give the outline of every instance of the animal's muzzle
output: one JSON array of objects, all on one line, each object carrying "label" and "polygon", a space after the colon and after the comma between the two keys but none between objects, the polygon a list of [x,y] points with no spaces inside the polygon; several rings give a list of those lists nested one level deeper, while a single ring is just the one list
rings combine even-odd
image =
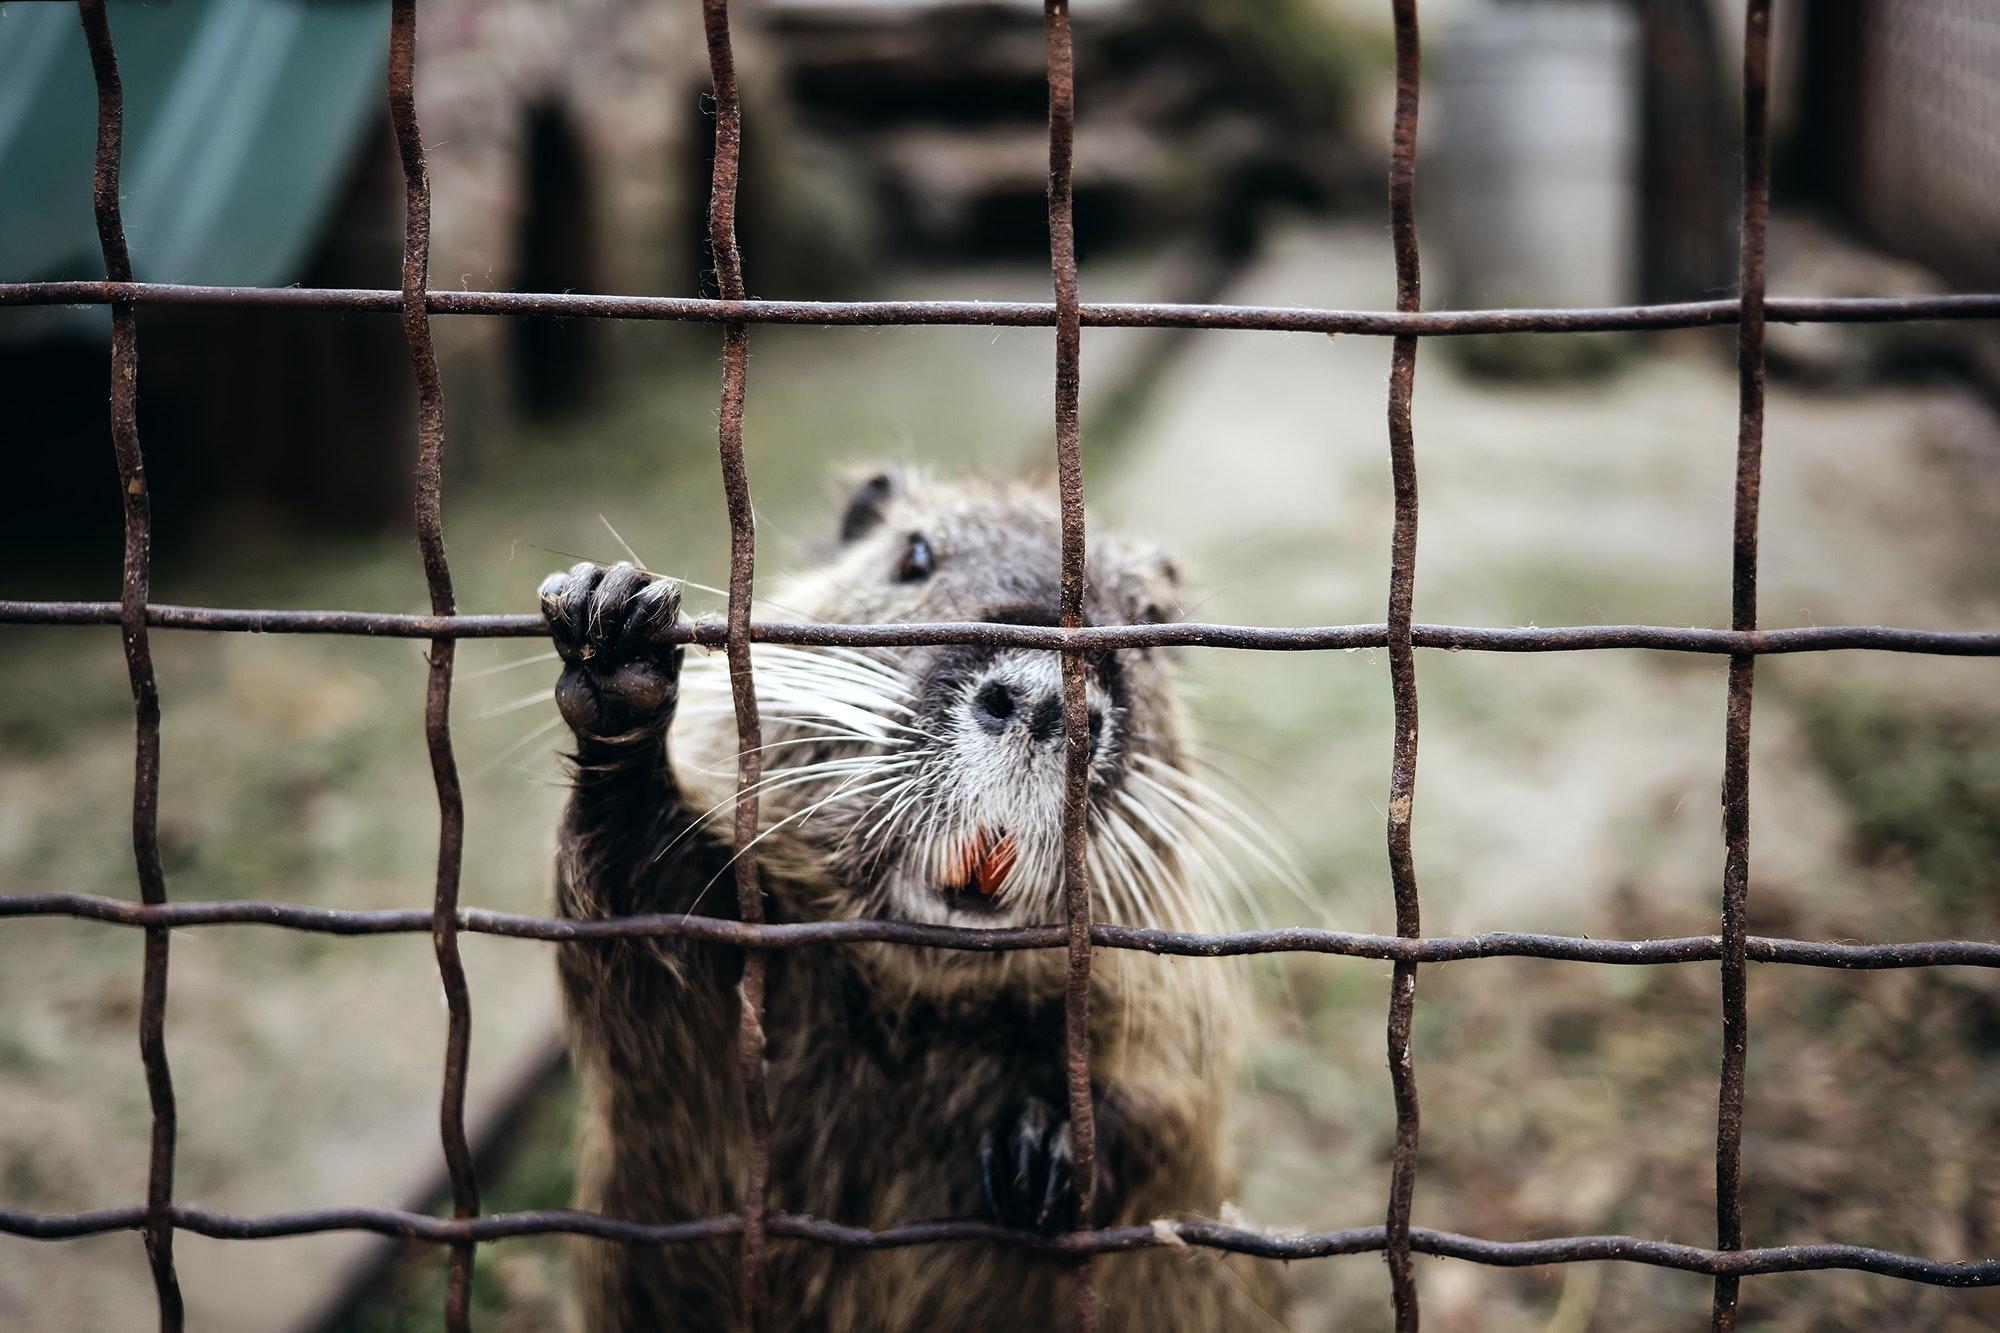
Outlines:
[{"label": "animal's muzzle", "polygon": [[[1053,659],[1039,661],[1024,657],[1004,657],[991,664],[971,685],[966,706],[971,720],[984,732],[999,739],[1017,730],[1036,746],[1051,746],[1060,742],[1064,734],[1061,670]],[[1107,702],[1100,687],[1089,690],[1088,727],[1090,745],[1093,756],[1103,741]]]}]

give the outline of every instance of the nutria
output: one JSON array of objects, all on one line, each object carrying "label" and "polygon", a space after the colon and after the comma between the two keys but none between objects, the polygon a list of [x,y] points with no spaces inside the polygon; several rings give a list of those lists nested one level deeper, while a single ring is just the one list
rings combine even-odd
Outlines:
[{"label": "nutria", "polygon": [[[983,927],[1063,920],[1060,824],[1065,762],[1057,654],[962,646],[861,651],[764,646],[754,656],[765,748],[758,864],[771,921],[872,917]],[[798,947],[770,954],[766,1027],[774,1209],[872,1228],[925,1219],[974,1216],[1051,1232],[1077,1224],[1063,1067],[1063,951],[980,953],[876,944]],[[736,745],[724,659],[662,642],[678,615],[680,585],[628,565],[581,565],[542,584],[540,601],[565,664],[556,698],[578,742],[557,867],[558,910],[575,920],[638,913],[737,914],[730,836]],[[677,940],[569,943],[559,951],[569,1036],[587,1098],[578,1205],[629,1220],[678,1221],[739,1210],[744,1169],[735,950]],[[1233,1184],[1222,1132],[1233,1068],[1239,981],[1228,963],[1103,950],[1096,956],[1091,1010],[1097,1138],[1093,1225],[1216,1216]],[[854,490],[825,559],[770,600],[789,620],[1057,622],[1058,541],[1051,494],[988,481],[951,484],[882,472]],[[1097,918],[1180,929],[1220,929],[1223,891],[1257,849],[1191,778],[1167,653],[1105,652],[1090,663],[1090,885]],[[866,1252],[776,1240],[768,1276],[779,1329],[1028,1331],[1067,1325],[1071,1280],[1064,1260],[1014,1244],[966,1242]],[[578,1284],[583,1326],[594,1333],[745,1327],[736,1240],[649,1247],[583,1241]],[[1268,1264],[1177,1246],[1098,1259],[1102,1329],[1268,1329],[1285,1302]],[[1089,550],[1085,616],[1093,624],[1143,624],[1175,613],[1177,573],[1165,559],[1128,542],[1099,536]]]}]

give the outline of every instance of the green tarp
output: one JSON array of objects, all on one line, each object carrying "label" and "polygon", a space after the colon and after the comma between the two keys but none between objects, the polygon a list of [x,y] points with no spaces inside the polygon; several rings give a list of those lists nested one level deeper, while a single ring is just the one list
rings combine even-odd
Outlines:
[{"label": "green tarp", "polygon": [[[107,6],[126,96],[122,207],[135,274],[141,281],[268,286],[297,280],[370,124],[383,105],[389,21],[388,0],[115,0]],[[69,4],[0,0],[0,282],[104,276],[90,203],[96,108],[94,85],[78,14]],[[13,336],[73,320],[8,320]]]}]

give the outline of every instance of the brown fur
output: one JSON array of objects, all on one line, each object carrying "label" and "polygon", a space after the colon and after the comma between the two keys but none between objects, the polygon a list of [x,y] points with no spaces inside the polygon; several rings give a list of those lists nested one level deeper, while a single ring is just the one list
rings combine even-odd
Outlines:
[{"label": "brown fur", "polygon": [[[767,1019],[773,1208],[876,1229],[921,1219],[992,1215],[992,1186],[981,1187],[980,1143],[1031,1097],[1064,1114],[1062,952],[979,954],[882,946],[797,947],[770,954]],[[575,786],[562,829],[556,893],[562,914],[583,919],[637,912],[736,913],[726,828],[735,744],[725,712],[690,709],[673,725],[679,652],[646,639],[674,617],[678,597],[663,592],[629,632],[581,650],[601,611],[635,606],[650,576],[579,569],[544,586],[544,600],[569,664],[557,693],[579,740]],[[571,1044],[588,1096],[578,1206],[647,1222],[694,1219],[740,1209],[744,1127],[735,1051],[737,953],[687,942],[619,942],[565,945],[560,962]],[[1232,1184],[1221,1133],[1234,1067],[1235,976],[1226,964],[1105,951],[1093,964],[1092,1031],[1100,1162],[1094,1223],[1111,1226],[1218,1213]],[[986,483],[950,486],[881,480],[864,485],[847,513],[845,544],[772,602],[785,616],[857,622],[1051,614],[1055,595],[1054,509],[1047,496]],[[777,1327],[788,1330],[1021,1330],[1066,1326],[1072,1296],[1064,1263],[1014,1245],[965,1242],[864,1253],[780,1239],[772,1244],[770,1282]],[[584,1241],[579,1249],[582,1322],[591,1333],[745,1328],[736,1240],[650,1248]],[[1270,1266],[1191,1248],[1104,1256],[1096,1264],[1104,1330],[1279,1327],[1285,1301]],[[898,914],[895,898],[867,891],[828,833],[806,819],[778,829],[757,850],[771,920]],[[1102,663],[1119,739],[1107,767],[1143,752],[1178,766],[1181,734],[1167,673],[1152,653]],[[1171,567],[1115,540],[1091,550],[1090,619],[1125,624],[1172,609]],[[913,532],[922,532],[939,564],[936,577],[905,583],[893,571]],[[877,655],[898,671],[942,679],[947,651],[898,650]],[[1058,919],[1060,885],[1045,884],[1010,907],[1008,921]],[[1159,924],[1212,929],[1217,920],[1185,904],[1162,907]],[[767,751],[767,773],[815,750],[805,744]],[[768,829],[799,804],[774,794],[764,801]],[[766,742],[800,738],[779,715],[767,721]],[[1111,799],[1115,772],[1092,800]]]}]

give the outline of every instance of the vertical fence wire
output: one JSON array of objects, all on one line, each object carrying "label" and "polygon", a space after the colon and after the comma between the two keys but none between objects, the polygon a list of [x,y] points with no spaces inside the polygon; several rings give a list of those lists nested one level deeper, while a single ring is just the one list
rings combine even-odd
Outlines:
[{"label": "vertical fence wire", "polygon": [[[137,877],[143,903],[165,903],[166,889],[158,835],[161,712],[146,615],[150,579],[151,507],[137,424],[136,309],[130,300],[111,304],[112,328],[109,386],[110,423],[122,499],[124,538],[120,625],[135,713],[135,759],[131,825]],[[157,1297],[162,1333],[179,1333],[185,1319],[173,1256],[173,1193],[177,1123],[176,1104],[164,1033],[169,957],[169,929],[157,924],[144,932],[139,1042],[152,1116],[144,1242]],[[97,93],[97,129],[92,204],[108,281],[129,282],[133,277],[120,205],[120,186],[124,112],[122,85],[103,0],[78,0]]]},{"label": "vertical fence wire", "polygon": [[[761,772],[761,725],[752,672],[750,629],[754,585],[755,521],[744,458],[742,426],[747,365],[747,326],[739,320],[724,324],[723,384],[720,393],[718,443],[731,534],[727,650],[738,744],[733,866],[741,920],[756,924],[764,919],[762,889],[754,847],[759,817],[757,788]],[[738,1061],[746,1128],[742,1275],[744,1300],[751,1328],[758,1333],[770,1327],[766,1226],[770,1170],[770,1123],[764,1072],[765,1036],[763,1025],[768,953],[745,949],[739,991]],[[726,0],[703,0],[703,22],[715,102],[715,141],[708,218],[710,247],[722,299],[741,302],[746,296],[735,226],[741,158],[741,114]]]},{"label": "vertical fence wire", "polygon": [[[431,216],[431,203],[425,153],[414,104],[415,0],[393,0],[388,77],[389,106],[405,180],[405,227],[402,273],[402,318],[418,390],[418,446],[415,511],[418,540],[434,617],[457,614],[442,530],[441,494],[444,441],[442,387],[426,302]],[[470,996],[458,946],[458,907],[464,834],[464,804],[448,725],[456,639],[444,636],[430,641],[424,728],[441,816],[432,923],[433,943],[448,1014],[445,1068],[440,1103],[440,1136],[450,1182],[455,1218],[477,1216],[480,1202],[464,1120],[471,1022]],[[446,1296],[446,1325],[450,1333],[467,1333],[475,1243],[465,1239],[452,1245]]]},{"label": "vertical fence wire", "polygon": [[[1732,543],[1732,630],[1756,629],[1758,529],[1764,414],[1765,248],[1769,185],[1768,114],[1770,0],[1747,0],[1742,74],[1743,154],[1739,346],[1739,422]],[[1750,742],[1756,656],[1742,652],[1731,656],[1728,674],[1723,787],[1725,854],[1722,901],[1722,1047],[1718,1085],[1716,1168],[1717,1249],[1724,1251],[1742,1249],[1741,1154],[1748,1039],[1747,962]],[[1724,1275],[1715,1280],[1712,1315],[1714,1333],[1729,1333],[1736,1328],[1740,1278]]]},{"label": "vertical fence wire", "polygon": [[[1418,513],[1418,492],[1411,408],[1418,339],[1402,335],[1393,342],[1387,409],[1394,501],[1390,584],[1387,615],[1387,650],[1392,686],[1394,739],[1386,834],[1398,936],[1414,938],[1421,934],[1420,905],[1410,839],[1418,753],[1418,700],[1412,628]],[[1390,1271],[1395,1326],[1399,1333],[1414,1333],[1420,1323],[1410,1235],[1420,1122],[1419,1101],[1411,1047],[1416,981],[1416,963],[1401,960],[1393,965],[1387,1031],[1388,1056],[1396,1117],[1386,1228],[1385,1258]],[[1420,270],[1414,194],[1420,58],[1416,0],[1393,0],[1396,65],[1396,91],[1389,186],[1398,311],[1415,312],[1420,306]]]},{"label": "vertical fence wire", "polygon": [[[1055,429],[1060,517],[1059,620],[1065,630],[1082,627],[1086,566],[1085,504],[1080,435],[1080,309],[1074,218],[1073,167],[1075,131],[1074,57],[1068,0],[1044,0],[1044,20],[1047,55],[1049,165],[1048,190],[1049,249],[1055,309]],[[1061,664],[1065,755],[1065,793],[1062,834],[1067,935],[1067,977],[1065,993],[1065,1062],[1079,1231],[1090,1230],[1095,1196],[1096,1144],[1089,1025],[1092,955],[1087,846],[1089,778],[1092,757],[1087,683],[1091,668],[1085,655],[1067,651]],[[1097,1326],[1097,1303],[1092,1259],[1085,1255],[1074,1263],[1075,1320],[1079,1333],[1093,1333]]]}]

